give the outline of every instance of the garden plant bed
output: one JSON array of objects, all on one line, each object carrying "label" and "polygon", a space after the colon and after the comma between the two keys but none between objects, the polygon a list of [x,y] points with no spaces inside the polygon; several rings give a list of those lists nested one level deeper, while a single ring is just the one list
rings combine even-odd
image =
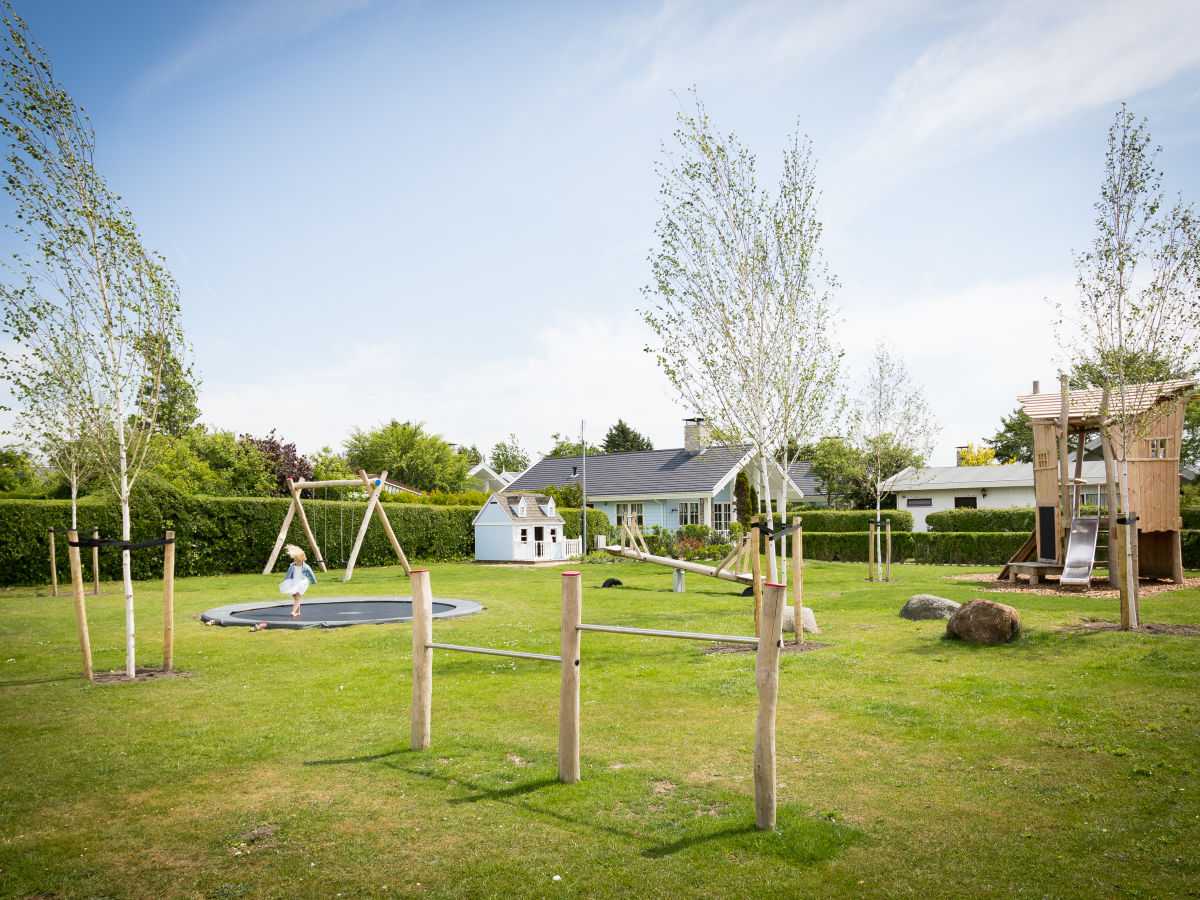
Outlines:
[{"label": "garden plant bed", "polygon": [[[757,701],[753,652],[699,652],[696,644],[657,637],[585,633],[581,650],[581,781],[571,786],[557,781],[558,664],[435,651],[430,750],[410,750],[411,626],[403,623],[320,630],[206,628],[191,616],[213,607],[277,596],[277,575],[177,578],[175,664],[192,675],[98,688],[81,679],[72,600],[39,598],[36,587],[4,591],[0,606],[0,897],[150,898],[635,896],[654,897],[1067,897],[1188,895],[1200,881],[1200,639],[1174,629],[1196,627],[1200,589],[1158,593],[1144,614],[1169,633],[1126,633],[1099,623],[1113,618],[1113,601],[1079,594],[1021,595],[1022,639],[988,648],[945,639],[945,621],[906,621],[896,613],[912,593],[935,593],[961,603],[979,595],[980,584],[947,579],[948,568],[893,565],[894,584],[864,584],[861,565],[808,562],[803,583],[823,633],[780,658],[777,724],[778,830],[755,831],[752,770]],[[434,593],[483,602],[488,614],[434,621],[434,641],[556,655],[560,651],[561,570],[430,564]],[[751,634],[750,602],[735,585],[697,577],[675,595],[670,573],[643,564],[581,565],[585,622],[717,634]],[[88,606],[96,669],[120,670],[124,660],[124,597],[111,582]],[[407,594],[401,569],[359,567],[350,586],[322,574],[305,598]],[[140,661],[159,662],[160,584],[135,586]],[[612,575],[626,587],[598,589]]]}]

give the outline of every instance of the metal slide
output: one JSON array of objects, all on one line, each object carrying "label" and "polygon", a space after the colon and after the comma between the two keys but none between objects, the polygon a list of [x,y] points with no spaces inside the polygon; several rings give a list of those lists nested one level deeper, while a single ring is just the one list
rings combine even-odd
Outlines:
[{"label": "metal slide", "polygon": [[1094,565],[1100,522],[1099,517],[1074,517],[1072,523],[1066,553],[1066,560],[1060,580],[1060,584],[1089,586]]}]

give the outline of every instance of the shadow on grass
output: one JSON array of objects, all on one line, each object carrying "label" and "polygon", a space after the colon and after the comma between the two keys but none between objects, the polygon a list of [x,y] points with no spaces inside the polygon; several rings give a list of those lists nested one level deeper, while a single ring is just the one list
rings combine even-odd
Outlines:
[{"label": "shadow on grass", "polygon": [[68,681],[82,678],[78,675],[58,675],[35,679],[18,680],[0,681],[0,688],[32,685],[48,683],[60,681]]},{"label": "shadow on grass", "polygon": [[413,751],[402,748],[372,755],[358,756],[338,759],[318,760],[304,762],[303,765],[308,767],[315,766],[342,765],[377,761]]},{"label": "shadow on grass", "polygon": [[446,801],[450,805],[494,802],[519,809],[527,814],[584,831],[601,832],[635,844],[644,858],[660,859],[697,848],[706,853],[722,852],[776,856],[798,866],[822,862],[865,837],[861,831],[812,815],[792,804],[781,804],[777,812],[777,829],[760,832],[744,812],[726,812],[753,807],[753,798],[692,786],[674,786],[666,794],[650,790],[650,784],[670,784],[633,770],[586,772],[582,782],[570,787],[549,776],[532,774],[514,784],[494,787],[468,778],[390,762],[387,766],[403,773],[438,782],[468,793]]}]

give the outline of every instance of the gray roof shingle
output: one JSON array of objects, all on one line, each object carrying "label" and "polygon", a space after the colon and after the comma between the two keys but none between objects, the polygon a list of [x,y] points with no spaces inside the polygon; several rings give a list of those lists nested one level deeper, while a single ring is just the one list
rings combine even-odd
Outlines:
[{"label": "gray roof shingle", "polygon": [[[587,455],[587,492],[590,497],[641,495],[680,495],[711,492],[745,456],[746,452],[724,447],[710,447],[702,452],[688,451],[681,448],[594,455]],[[578,483],[582,473],[582,456],[542,458],[508,487],[508,491],[536,491],[545,489],[549,485],[564,485]]]}]

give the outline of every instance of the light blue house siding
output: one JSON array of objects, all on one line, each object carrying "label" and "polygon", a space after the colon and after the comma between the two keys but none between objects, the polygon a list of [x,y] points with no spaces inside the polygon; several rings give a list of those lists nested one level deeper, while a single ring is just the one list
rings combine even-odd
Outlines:
[{"label": "light blue house siding", "polygon": [[498,504],[488,503],[477,518],[475,525],[475,560],[507,560],[513,557],[513,532],[511,520],[500,508]]},{"label": "light blue house siding", "polygon": [[[600,500],[589,497],[589,504],[598,510],[604,511],[614,525],[620,527],[617,518],[617,504],[627,506],[632,503],[641,503],[643,510],[643,528],[648,529],[658,526],[674,531],[679,527],[679,503],[684,502],[703,502],[702,522],[712,522],[712,513],[709,503],[732,503],[732,485],[728,484],[711,499],[705,494],[694,494],[645,498],[626,500]],[[731,521],[736,519],[736,514],[731,508]]]}]

